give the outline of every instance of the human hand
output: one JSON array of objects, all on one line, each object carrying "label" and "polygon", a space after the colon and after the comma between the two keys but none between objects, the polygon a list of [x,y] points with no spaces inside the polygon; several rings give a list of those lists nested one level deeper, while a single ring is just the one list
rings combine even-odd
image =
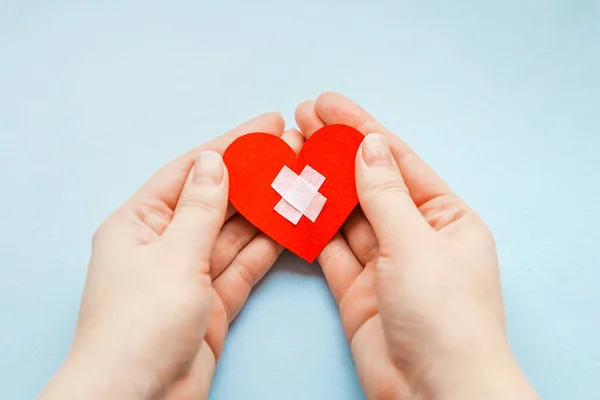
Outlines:
[{"label": "human hand", "polygon": [[356,156],[356,180],[361,209],[354,212],[318,258],[333,294],[339,306],[342,322],[352,350],[358,374],[367,397],[376,399],[407,398],[416,393],[435,399],[529,399],[538,397],[516,364],[507,339],[497,257],[493,237],[482,220],[454,194],[443,180],[403,142],[352,101],[336,93],[325,93],[316,100],[302,103],[296,111],[296,121],[306,138],[325,125],[340,123],[353,126],[367,136]]},{"label": "human hand", "polygon": [[104,222],[94,236],[92,255],[73,344],[64,365],[42,394],[42,399],[95,398],[161,399],[206,398],[217,360],[222,350],[229,324],[241,309],[253,287],[273,264],[284,249],[255,228],[232,208],[227,206],[228,176],[220,155],[234,139],[248,132],[260,131],[280,136],[298,152],[303,142],[303,136],[296,130],[283,131],[285,123],[278,113],[270,113],[250,120],[232,131],[178,158],[160,170],[128,201]]}]

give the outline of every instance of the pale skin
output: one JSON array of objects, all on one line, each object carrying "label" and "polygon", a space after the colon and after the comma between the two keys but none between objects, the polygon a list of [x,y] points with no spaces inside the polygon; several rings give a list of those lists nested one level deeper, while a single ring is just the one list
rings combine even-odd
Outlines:
[{"label": "pale skin", "polygon": [[98,229],[93,241],[93,249],[74,342],[63,365],[41,394],[39,399],[205,399],[232,319],[239,313],[251,291],[284,249],[259,232],[227,203],[228,177],[221,155],[229,143],[244,133],[262,131],[281,137],[298,153],[305,139],[326,124],[342,123],[356,128],[367,136],[356,156],[356,176],[360,205],[317,258],[337,303],[362,386],[368,399],[538,399],[537,395],[521,371],[508,345],[496,252],[493,239],[485,224],[407,145],[352,101],[336,93],[324,93],[315,100],[302,103],[295,112],[299,130],[284,130],[284,121],[278,113],[264,114],[191,151],[162,168]]}]

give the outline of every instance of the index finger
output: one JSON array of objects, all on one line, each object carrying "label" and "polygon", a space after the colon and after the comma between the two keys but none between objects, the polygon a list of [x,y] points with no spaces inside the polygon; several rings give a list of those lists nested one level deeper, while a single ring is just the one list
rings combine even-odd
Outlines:
[{"label": "index finger", "polygon": [[366,135],[372,133],[382,133],[388,141],[393,155],[396,161],[414,202],[419,207],[439,197],[447,195],[454,195],[449,187],[428,164],[423,161],[406,143],[380,123],[360,106],[348,98],[338,93],[332,92],[327,92],[320,95],[317,99],[314,106],[318,116],[326,124],[343,124],[351,126]]},{"label": "index finger", "polygon": [[222,154],[232,141],[245,134],[255,132],[262,132],[280,136],[283,134],[285,123],[281,114],[274,112],[261,115],[245,122],[232,130],[215,139],[193,149],[182,155],[163,167],[150,178],[136,193],[131,199],[134,200],[143,197],[151,196],[168,206],[170,209],[174,209],[177,204],[183,186],[197,157],[202,151],[211,150]]}]

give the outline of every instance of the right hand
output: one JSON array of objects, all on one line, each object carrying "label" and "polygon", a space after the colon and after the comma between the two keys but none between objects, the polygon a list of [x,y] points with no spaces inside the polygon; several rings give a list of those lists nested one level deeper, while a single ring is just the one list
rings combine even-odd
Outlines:
[{"label": "right hand", "polygon": [[325,125],[340,123],[352,126],[367,135],[356,156],[356,180],[361,209],[354,213],[318,258],[330,287],[339,305],[343,325],[350,342],[358,373],[368,398],[407,398],[416,393],[434,399],[532,399],[538,397],[520,370],[508,344],[496,251],[492,235],[482,220],[454,194],[443,180],[403,142],[352,101],[336,93],[325,93],[316,100],[303,103],[296,112],[297,124],[307,137]]}]

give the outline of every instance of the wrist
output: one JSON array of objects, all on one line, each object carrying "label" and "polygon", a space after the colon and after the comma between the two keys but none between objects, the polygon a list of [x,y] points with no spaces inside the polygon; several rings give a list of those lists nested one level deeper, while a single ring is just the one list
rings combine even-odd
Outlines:
[{"label": "wrist", "polygon": [[148,340],[149,336],[136,338],[120,324],[114,322],[102,324],[107,328],[99,329],[96,324],[83,324],[79,327],[67,357],[56,378],[66,381],[76,391],[86,396],[70,396],[66,398],[75,398],[104,399],[109,398],[146,399],[154,399],[169,388],[165,387],[174,380],[161,364],[159,346],[149,346],[155,340]]},{"label": "wrist", "polygon": [[66,393],[77,393],[81,396],[70,395],[69,397],[76,398],[96,399],[117,398],[124,398],[138,400],[155,398],[160,386],[157,379],[137,366],[128,359],[113,359],[105,355],[95,354],[91,351],[71,352],[57,376],[69,384],[72,391]]},{"label": "wrist", "polygon": [[153,397],[148,390],[135,379],[131,379],[131,374],[123,375],[119,369],[106,368],[101,364],[93,365],[73,358],[69,357],[51,380],[40,397],[41,400],[48,400],[59,399],[63,400],[84,398],[90,400],[112,398],[124,398],[136,400],[149,399]]},{"label": "wrist", "polygon": [[469,356],[462,359],[449,360],[440,364],[440,368],[433,367],[427,379],[423,381],[422,390],[429,399],[443,400],[450,399],[509,399],[521,400],[538,399],[536,392],[527,380],[510,349],[507,342],[492,351],[483,352],[475,356]]}]

